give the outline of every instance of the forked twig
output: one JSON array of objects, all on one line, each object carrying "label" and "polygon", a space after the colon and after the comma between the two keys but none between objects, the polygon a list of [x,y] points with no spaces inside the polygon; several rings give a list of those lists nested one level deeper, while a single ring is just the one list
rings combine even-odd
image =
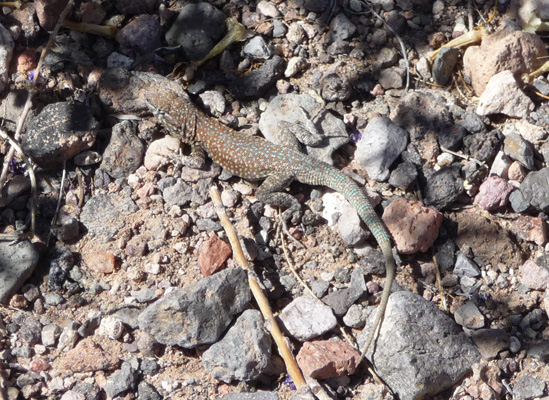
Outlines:
[{"label": "forked twig", "polygon": [[35,229],[36,212],[37,198],[37,189],[36,178],[34,172],[33,166],[28,158],[24,153],[21,147],[17,141],[13,139],[2,130],[0,128],[0,136],[9,142],[13,150],[19,152],[28,169],[31,185],[31,234],[34,235]]},{"label": "forked twig", "polygon": [[268,328],[273,338],[276,343],[280,354],[284,361],[289,374],[297,388],[306,385],[305,380],[298,366],[292,353],[286,344],[285,339],[280,329],[277,324],[267,299],[246,259],[236,233],[226,214],[225,210],[222,204],[220,194],[216,186],[212,186],[210,190],[210,194],[214,204],[214,208],[225,231],[231,245],[236,262],[240,266],[248,271],[248,280],[253,295],[267,323]]}]

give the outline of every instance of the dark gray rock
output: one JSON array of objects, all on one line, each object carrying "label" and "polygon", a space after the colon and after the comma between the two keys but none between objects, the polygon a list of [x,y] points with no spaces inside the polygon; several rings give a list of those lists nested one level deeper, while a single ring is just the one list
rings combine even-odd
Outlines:
[{"label": "dark gray rock", "polygon": [[393,122],[404,129],[409,133],[411,142],[415,151],[424,159],[431,159],[432,155],[432,149],[437,147],[437,138],[440,132],[450,129],[454,124],[454,117],[448,105],[456,101],[451,96],[444,92],[440,91],[436,91],[422,90],[407,93],[396,106],[391,114]]},{"label": "dark gray rock", "polygon": [[166,187],[162,192],[164,200],[168,206],[172,206],[176,205],[181,207],[186,205],[192,200],[193,194],[193,190],[192,186],[188,183],[180,179],[178,179],[176,183],[171,186]]},{"label": "dark gray rock", "polygon": [[339,41],[343,41],[352,37],[358,28],[347,18],[345,14],[339,13],[331,20],[330,25],[329,38],[332,42]]},{"label": "dark gray rock", "polygon": [[372,118],[362,133],[362,137],[357,143],[357,150],[355,154],[356,159],[366,170],[369,177],[378,181],[384,181],[388,179],[390,175],[389,168],[406,147],[408,140],[408,133],[389,119],[384,117]]},{"label": "dark gray rock", "polygon": [[317,13],[324,11],[329,4],[330,4],[330,0],[296,0],[296,2],[295,3],[304,8],[310,11]]},{"label": "dark gray rock", "polygon": [[[479,360],[479,354],[475,347],[459,326],[434,304],[413,293],[401,291],[391,295],[373,354],[373,345],[365,355],[373,364],[377,373],[401,399],[413,399],[428,398],[450,387],[462,378],[470,369],[472,364]],[[364,344],[373,323],[375,313],[372,313],[365,328],[357,339],[361,348]]]},{"label": "dark gray rock", "polygon": [[332,308],[333,311],[336,316],[342,316],[346,313],[353,303],[359,299],[367,290],[364,277],[364,272],[362,268],[358,268],[353,271],[350,284],[348,288],[343,289],[333,292],[322,298],[323,302]]},{"label": "dark gray rock", "polygon": [[153,52],[157,48],[161,46],[162,29],[159,20],[155,15],[143,14],[133,18],[118,31],[115,37],[121,48],[121,52],[128,56],[132,56],[135,54],[142,55],[146,55]]},{"label": "dark gray rock", "polygon": [[467,111],[464,115],[462,119],[459,123],[462,126],[469,132],[473,134],[484,132],[486,128],[481,117],[473,111]]},{"label": "dark gray rock", "polygon": [[404,190],[408,189],[416,179],[418,174],[417,170],[414,164],[410,162],[402,162],[392,171],[389,180],[389,184],[395,187],[400,188]]},{"label": "dark gray rock", "polygon": [[0,242],[0,302],[4,303],[8,302],[10,298],[24,283],[31,275],[34,270],[39,259],[39,255],[31,242],[27,240],[23,240],[15,243],[11,243],[7,241]]},{"label": "dark gray rock", "polygon": [[463,184],[463,180],[460,173],[461,167],[458,165],[453,164],[448,166],[443,167],[430,176],[427,181],[424,190],[425,204],[433,206],[440,210],[443,210],[448,207],[458,199],[464,191]]},{"label": "dark gray rock", "polygon": [[168,31],[165,36],[166,41],[172,46],[180,45],[188,58],[191,60],[196,61],[203,59],[210,51],[221,37],[225,31],[225,14],[213,6],[204,2],[194,4],[189,4],[182,8],[176,20]]},{"label": "dark gray rock", "polygon": [[87,229],[89,234],[108,239],[115,235],[116,232],[124,226],[123,221],[120,219],[121,215],[127,215],[136,212],[138,208],[131,198],[130,194],[126,190],[121,192],[109,194],[100,193],[94,196],[85,203],[80,218],[81,222]]},{"label": "dark gray rock", "polygon": [[329,101],[344,101],[350,98],[352,91],[352,87],[349,79],[342,75],[334,73],[330,73],[323,77],[321,83],[321,95],[324,100]]},{"label": "dark gray rock", "polygon": [[155,0],[115,0],[115,5],[117,10],[124,15],[131,15],[148,14],[153,13],[156,2]]},{"label": "dark gray rock", "polygon": [[530,206],[529,202],[525,199],[521,191],[519,190],[514,190],[509,196],[509,202],[514,212],[521,213],[525,213],[523,212],[527,211]]},{"label": "dark gray rock", "polygon": [[145,151],[145,147],[137,136],[137,125],[131,121],[123,121],[113,126],[112,133],[109,142],[103,154],[103,160],[100,167],[105,170],[112,178],[124,178],[136,171],[139,166],[141,166]]},{"label": "dark gray rock", "polygon": [[546,364],[549,362],[549,341],[542,341],[544,342],[537,343],[528,349],[527,355],[536,359]]},{"label": "dark gray rock", "polygon": [[224,270],[187,287],[171,291],[162,298],[145,309],[138,318],[140,329],[151,335],[159,343],[170,345],[178,345],[185,348],[193,348],[200,345],[213,343],[219,339],[234,317],[245,309],[251,298],[245,271],[239,268]]},{"label": "dark gray rock", "polygon": [[104,388],[105,391],[109,397],[113,398],[118,395],[129,390],[133,390],[137,383],[138,378],[138,374],[136,370],[131,366],[130,362],[124,362],[121,367],[121,369],[115,372],[108,378]]},{"label": "dark gray rock", "polygon": [[434,81],[438,84],[443,86],[447,85],[450,81],[452,77],[454,68],[458,60],[460,54],[459,50],[449,47],[442,47],[435,60],[433,66],[432,70],[432,74]]},{"label": "dark gray rock", "polygon": [[381,71],[379,77],[379,82],[384,89],[399,89],[404,87],[405,81],[406,73],[405,69],[397,67],[391,67]]},{"label": "dark gray rock", "polygon": [[81,394],[85,396],[85,400],[100,400],[100,392],[102,395],[101,389],[95,384],[83,382],[76,382],[71,391]]},{"label": "dark gray rock", "polygon": [[498,136],[499,131],[497,130],[487,132],[483,132],[476,134],[466,136],[463,140],[463,143],[467,153],[477,160],[490,163],[496,155],[501,145],[501,142]]},{"label": "dark gray rock", "polygon": [[138,395],[137,400],[161,400],[163,397],[155,390],[153,386],[144,381],[141,381],[138,385]]},{"label": "dark gray rock", "polygon": [[14,41],[12,35],[8,29],[2,25],[0,27],[0,44],[1,42],[0,51],[0,92],[4,92],[4,90],[8,82],[10,65],[12,58],[14,46]]},{"label": "dark gray rock", "polygon": [[446,239],[444,242],[439,244],[437,248],[437,251],[435,255],[437,263],[445,270],[447,270],[454,267],[456,256],[455,257],[456,245],[451,239]]},{"label": "dark gray rock", "polygon": [[229,383],[233,380],[248,381],[255,379],[267,368],[271,355],[271,338],[266,329],[260,312],[256,310],[248,310],[243,313],[220,341],[212,345],[202,356],[202,362],[204,366],[212,375],[216,379]]},{"label": "dark gray rock", "polygon": [[374,249],[368,246],[363,254],[361,254],[360,264],[365,274],[371,274],[380,275],[386,273],[386,266],[384,257],[381,251]]},{"label": "dark gray rock", "polygon": [[459,124],[455,124],[447,129],[441,131],[438,136],[438,141],[440,145],[445,148],[453,151],[457,151],[461,146],[464,138],[467,132],[466,128]]},{"label": "dark gray rock", "polygon": [[23,313],[18,313],[14,321],[20,326],[18,333],[18,335],[27,345],[32,346],[36,344],[40,341],[41,337],[42,326],[40,322],[28,316]]},{"label": "dark gray rock", "polygon": [[520,190],[526,201],[536,209],[546,212],[549,212],[549,191],[545,190],[540,190],[540,188],[549,188],[549,167],[546,167],[538,171],[533,171],[528,174],[520,186]]},{"label": "dark gray rock", "polygon": [[517,378],[513,387],[513,394],[515,398],[527,400],[543,396],[546,385],[546,382],[543,380],[533,376],[527,375],[522,375]]},{"label": "dark gray rock", "polygon": [[517,161],[526,168],[530,170],[535,169],[534,150],[533,146],[529,142],[522,138],[519,134],[515,133],[510,133],[505,137],[504,144],[504,153],[512,159]]},{"label": "dark gray rock", "polygon": [[283,74],[284,70],[284,63],[281,57],[277,55],[275,55],[261,66],[245,75],[234,80],[229,85],[229,90],[237,99],[256,99],[264,95],[276,82]]},{"label": "dark gray rock", "polygon": [[95,141],[100,124],[95,119],[86,105],[78,102],[60,102],[47,105],[36,117],[31,120],[21,143],[23,151],[41,166],[50,167],[61,165],[65,161],[69,160],[77,154],[92,147]]}]

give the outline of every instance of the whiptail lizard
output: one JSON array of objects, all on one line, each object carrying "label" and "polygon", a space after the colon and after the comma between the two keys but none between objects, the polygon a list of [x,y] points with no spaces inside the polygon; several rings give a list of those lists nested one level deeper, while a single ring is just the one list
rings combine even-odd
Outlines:
[{"label": "whiptail lizard", "polygon": [[386,263],[386,281],[374,322],[361,355],[361,362],[382,322],[396,271],[390,236],[363,191],[348,177],[334,167],[300,152],[270,142],[260,137],[247,135],[236,131],[203,113],[188,99],[168,90],[161,90],[146,96],[145,101],[150,110],[170,133],[191,146],[191,154],[187,160],[190,166],[199,168],[203,166],[206,152],[215,162],[235,175],[251,181],[264,180],[257,190],[256,195],[259,200],[269,205],[287,208],[283,216],[287,218],[301,209],[299,201],[283,190],[294,180],[311,185],[320,185],[328,187],[342,194],[355,208],[376,239],[384,255]]}]

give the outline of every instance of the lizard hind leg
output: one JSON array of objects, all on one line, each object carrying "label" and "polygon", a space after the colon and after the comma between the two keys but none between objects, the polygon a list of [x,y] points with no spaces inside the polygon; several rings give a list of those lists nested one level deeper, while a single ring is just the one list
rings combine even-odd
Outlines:
[{"label": "lizard hind leg", "polygon": [[297,224],[301,218],[301,206],[297,199],[289,194],[282,191],[293,181],[293,176],[279,175],[272,175],[265,179],[265,180],[256,191],[256,197],[262,202],[277,207],[286,208],[279,221],[276,237],[278,237],[279,227],[298,247],[303,248],[302,242],[300,242],[289,232],[287,224],[289,220],[293,224]]},{"label": "lizard hind leg", "polygon": [[301,216],[301,206],[296,198],[282,191],[288,187],[293,180],[293,176],[277,174],[268,176],[257,190],[256,193],[258,200],[269,205],[286,209],[281,216],[284,222],[290,221],[293,223],[298,223]]}]

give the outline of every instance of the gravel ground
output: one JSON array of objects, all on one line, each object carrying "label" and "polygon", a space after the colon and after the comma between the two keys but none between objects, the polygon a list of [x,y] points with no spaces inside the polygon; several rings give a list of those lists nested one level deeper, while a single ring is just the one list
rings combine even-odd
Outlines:
[{"label": "gravel ground", "polygon": [[[327,397],[341,399],[549,399],[549,270],[546,229],[549,206],[549,113],[547,73],[525,78],[547,59],[547,7],[538,2],[538,21],[520,1],[401,0],[351,1],[225,1],[160,3],[147,0],[76,3],[65,19],[89,25],[62,26],[46,56],[38,81],[33,70],[67,2],[43,0],[3,9],[0,18],[0,85],[5,94],[1,108],[5,131],[13,138],[32,84],[37,86],[19,143],[36,168],[37,194],[35,235],[16,242],[9,235],[0,248],[0,399],[307,399],[309,395],[297,393],[246,291],[207,192],[216,183],[254,269],[304,371],[316,371]],[[256,185],[231,176],[210,161],[200,171],[180,162],[189,150],[167,135],[142,102],[143,94],[171,90],[186,96],[204,112],[236,130],[292,145],[342,170],[363,186],[394,238],[399,257],[396,286],[372,362],[383,384],[365,364],[357,365],[356,340],[360,344],[384,284],[384,262],[375,242],[349,206],[327,189],[292,183],[289,190],[303,205],[303,217],[291,224],[290,232],[305,248],[285,239],[294,266],[323,304],[303,299],[306,291],[291,271],[275,229],[277,211],[255,200]],[[28,232],[33,204],[30,179],[18,155],[10,164],[0,199],[2,233]],[[484,27],[484,40],[430,57],[430,53],[451,40],[470,36],[470,23]],[[226,18],[242,32],[241,39],[202,61],[226,33]],[[10,145],[2,138],[1,153],[7,161]],[[163,78],[173,71],[179,82]]]}]

